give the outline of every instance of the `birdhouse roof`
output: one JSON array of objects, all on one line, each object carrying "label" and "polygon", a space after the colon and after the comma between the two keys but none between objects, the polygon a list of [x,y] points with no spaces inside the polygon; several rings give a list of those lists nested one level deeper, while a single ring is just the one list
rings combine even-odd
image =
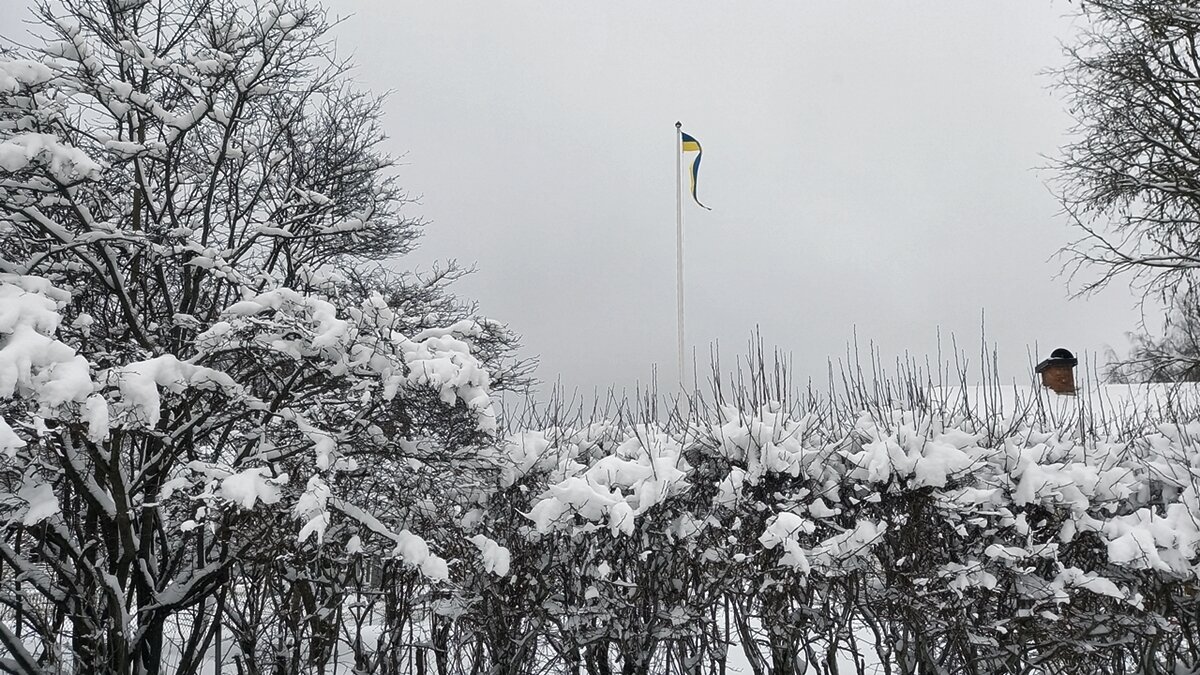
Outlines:
[{"label": "birdhouse roof", "polygon": [[1035,373],[1041,373],[1049,368],[1058,367],[1075,367],[1078,362],[1076,358],[1068,349],[1058,348],[1051,352],[1050,358],[1042,361],[1035,368]]}]

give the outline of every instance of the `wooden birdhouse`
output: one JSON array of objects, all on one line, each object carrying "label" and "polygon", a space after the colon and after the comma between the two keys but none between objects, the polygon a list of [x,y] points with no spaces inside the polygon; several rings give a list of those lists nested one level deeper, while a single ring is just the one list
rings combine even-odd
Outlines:
[{"label": "wooden birdhouse", "polygon": [[1074,369],[1078,361],[1068,349],[1058,348],[1053,351],[1048,359],[1042,361],[1035,367],[1035,372],[1041,375],[1042,384],[1060,395],[1075,395],[1077,391],[1074,375]]}]

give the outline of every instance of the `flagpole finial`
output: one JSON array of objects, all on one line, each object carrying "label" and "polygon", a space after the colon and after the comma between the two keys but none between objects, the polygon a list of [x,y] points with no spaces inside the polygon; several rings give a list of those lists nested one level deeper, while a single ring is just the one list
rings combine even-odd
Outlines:
[{"label": "flagpole finial", "polygon": [[680,130],[682,125],[681,122],[677,121],[675,125],[675,127]]}]

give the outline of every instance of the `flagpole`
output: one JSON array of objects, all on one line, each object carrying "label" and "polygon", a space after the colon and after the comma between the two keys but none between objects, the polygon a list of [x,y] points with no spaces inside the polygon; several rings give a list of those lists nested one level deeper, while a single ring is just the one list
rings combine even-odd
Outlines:
[{"label": "flagpole", "polygon": [[676,173],[677,183],[676,187],[677,225],[676,236],[677,270],[677,341],[679,382],[681,391],[686,391],[685,368],[684,356],[685,352],[684,321],[684,296],[683,251],[682,200],[682,141],[681,122],[677,121],[675,126],[676,130],[675,152],[676,156]]}]

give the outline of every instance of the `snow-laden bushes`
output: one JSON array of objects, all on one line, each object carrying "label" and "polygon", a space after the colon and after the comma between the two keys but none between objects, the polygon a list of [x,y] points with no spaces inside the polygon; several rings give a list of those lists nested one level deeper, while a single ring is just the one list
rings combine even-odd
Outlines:
[{"label": "snow-laden bushes", "polygon": [[823,672],[833,662],[886,662],[898,672],[1094,669],[1195,667],[1200,653],[1194,643],[1200,558],[1200,421],[1169,421],[1125,439],[1080,437],[1078,419],[1062,428],[1042,428],[1033,418],[1009,420],[1008,433],[994,438],[990,421],[935,408],[847,416],[784,410],[775,404],[752,410],[717,407],[710,422],[661,426],[608,424],[514,432],[502,446],[508,461],[491,501],[507,505],[471,523],[513,550],[510,579],[480,582],[488,594],[516,583],[547,584],[521,631],[537,630],[563,666],[595,668],[611,654],[626,672],[685,671],[722,660],[728,641],[741,641],[755,670]]},{"label": "snow-laden bushes", "polygon": [[[808,572],[807,556],[814,552],[830,563],[852,551],[860,555],[882,539],[890,523],[890,505],[916,494],[927,499],[963,536],[981,542],[978,533],[1011,530],[1018,538],[1033,536],[1027,513],[1040,513],[1039,526],[1045,532],[1053,513],[1054,541],[1066,546],[1088,532],[1099,536],[1113,565],[1131,569],[1153,569],[1187,578],[1199,575],[1196,480],[1200,475],[1200,420],[1180,426],[1165,424],[1156,432],[1119,443],[1077,439],[1068,434],[1020,428],[994,446],[980,446],[981,434],[937,419],[902,411],[881,422],[864,413],[836,435],[835,429],[812,430],[812,415],[797,420],[778,410],[763,409],[746,414],[724,407],[719,421],[699,436],[694,428],[677,435],[644,427],[630,430],[609,454],[582,464],[581,450],[573,441],[551,443],[544,432],[525,432],[506,441],[513,468],[505,481],[515,482],[548,465],[543,458],[553,458],[554,479],[526,515],[539,533],[603,526],[613,534],[630,535],[652,508],[667,501],[694,502],[697,493],[713,492],[700,509],[707,515],[748,510],[771,513],[760,539],[765,551],[801,538],[813,544],[789,564]],[[1036,544],[1003,547],[1004,553],[986,556],[1003,561],[1028,559]],[[767,499],[759,493],[766,484],[772,487]],[[687,527],[678,535],[684,539],[695,533]],[[711,473],[690,464],[700,459]],[[691,488],[699,481],[717,489]],[[838,532],[822,540],[817,531]],[[993,541],[979,551],[997,549]]]}]

